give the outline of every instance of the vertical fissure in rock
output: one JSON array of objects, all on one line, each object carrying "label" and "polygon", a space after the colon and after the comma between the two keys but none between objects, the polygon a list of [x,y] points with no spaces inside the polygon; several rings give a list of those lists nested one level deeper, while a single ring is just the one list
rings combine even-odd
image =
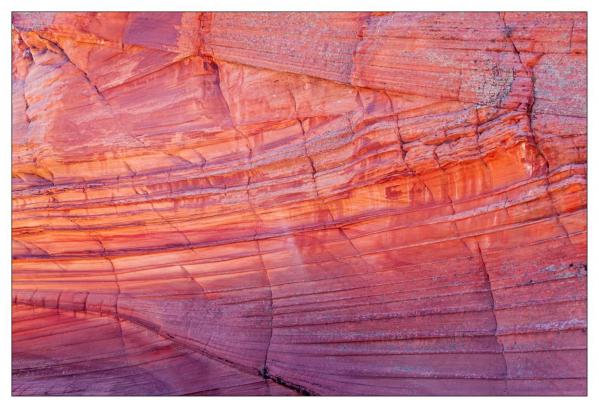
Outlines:
[{"label": "vertical fissure in rock", "polygon": [[270,317],[269,328],[269,332],[267,344],[265,349],[263,365],[259,370],[260,374],[268,372],[268,363],[269,353],[271,345],[273,334],[273,324],[274,316],[273,297],[272,286],[270,278],[262,256],[261,246],[260,248],[259,240],[255,240],[258,251],[258,254],[266,279],[268,285],[269,297],[269,313]]},{"label": "vertical fissure in rock", "polygon": [[499,337],[499,330],[496,309],[495,295],[494,294],[491,280],[483,254],[478,241],[476,241],[477,249],[482,271],[487,285],[491,304],[491,310],[494,322],[494,336],[498,347],[499,347],[503,365],[503,370],[502,377],[504,381],[504,394],[508,394],[508,372],[507,361],[505,355],[504,346]]}]

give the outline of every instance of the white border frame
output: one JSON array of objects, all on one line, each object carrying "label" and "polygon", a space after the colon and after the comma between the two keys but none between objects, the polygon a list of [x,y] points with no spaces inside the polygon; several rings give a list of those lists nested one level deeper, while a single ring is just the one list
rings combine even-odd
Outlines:
[{"label": "white border frame", "polygon": [[[117,404],[142,404],[146,407],[161,407],[164,403],[185,406],[209,404],[221,406],[269,406],[281,408],[280,404],[292,407],[306,403],[306,398],[246,397],[218,397],[180,398],[175,401],[164,399],[172,397],[140,397],[128,401],[123,397],[57,397],[11,397],[11,224],[11,65],[11,11],[18,11],[274,11],[280,10],[289,11],[588,11],[588,106],[594,108],[588,111],[588,135],[592,135],[596,126],[592,110],[596,111],[598,93],[596,76],[591,74],[597,69],[597,33],[599,29],[599,20],[595,17],[598,1],[566,0],[461,0],[403,2],[387,0],[348,1],[344,0],[320,0],[313,2],[305,0],[222,0],[204,3],[186,0],[56,0],[52,1],[34,0],[7,1],[1,0],[0,29],[3,34],[0,43],[3,59],[1,65],[0,83],[2,87],[2,147],[0,151],[0,163],[3,167],[0,179],[2,190],[0,218],[0,231],[4,239],[0,248],[1,269],[0,300],[0,380],[0,400],[3,406],[29,407],[56,406],[63,408],[84,405],[91,408]],[[564,405],[599,406],[598,383],[597,323],[598,317],[597,302],[592,295],[599,293],[594,268],[598,263],[599,249],[592,233],[588,237],[589,292],[588,301],[588,397],[573,397],[565,399],[561,397],[506,397],[502,398],[484,397],[344,397],[312,398],[308,403],[320,406],[339,404],[358,407],[368,403],[383,406],[407,405],[429,406],[484,407],[509,407],[539,404],[549,408]],[[598,158],[595,143],[588,136],[588,230],[595,231],[597,227],[597,177],[594,171],[592,158]]]}]

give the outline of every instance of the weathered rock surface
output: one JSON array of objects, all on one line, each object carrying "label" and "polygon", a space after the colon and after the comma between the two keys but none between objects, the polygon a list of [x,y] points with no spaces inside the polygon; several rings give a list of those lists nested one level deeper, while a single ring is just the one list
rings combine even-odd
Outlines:
[{"label": "weathered rock surface", "polygon": [[13,17],[13,393],[17,395],[64,394],[121,395],[139,394],[320,395],[586,394],[586,14],[565,13],[15,13]]}]

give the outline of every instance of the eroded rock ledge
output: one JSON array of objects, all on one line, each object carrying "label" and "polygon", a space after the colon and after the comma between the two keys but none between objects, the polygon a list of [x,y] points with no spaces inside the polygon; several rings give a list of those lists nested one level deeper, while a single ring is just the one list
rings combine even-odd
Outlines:
[{"label": "eroded rock ledge", "polygon": [[18,13],[13,15],[13,389],[15,395],[65,394],[120,395],[140,394],[321,395],[585,394],[586,390],[586,14],[564,13]]}]

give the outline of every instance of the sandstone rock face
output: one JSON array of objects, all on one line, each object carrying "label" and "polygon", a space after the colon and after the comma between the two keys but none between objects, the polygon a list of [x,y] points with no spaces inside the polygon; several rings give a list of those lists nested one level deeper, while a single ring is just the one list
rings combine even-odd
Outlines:
[{"label": "sandstone rock face", "polygon": [[17,395],[299,395],[460,395],[586,394],[586,153],[586,14],[569,13],[17,13],[13,15],[13,272],[13,393]]}]

